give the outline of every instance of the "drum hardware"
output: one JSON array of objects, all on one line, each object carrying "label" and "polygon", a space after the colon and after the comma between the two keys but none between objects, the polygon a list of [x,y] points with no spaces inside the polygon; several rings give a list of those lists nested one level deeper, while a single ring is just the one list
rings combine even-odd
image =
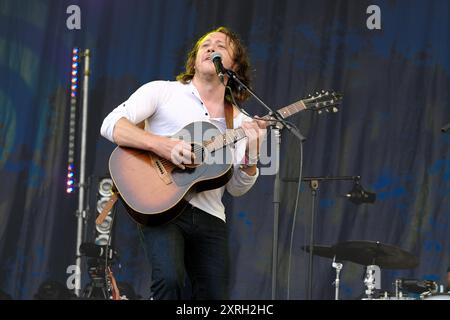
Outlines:
[{"label": "drum hardware", "polygon": [[401,281],[400,279],[396,279],[395,282],[395,297],[398,298],[399,298],[399,297],[401,293],[400,289]]},{"label": "drum hardware", "polygon": [[450,294],[443,293],[441,294],[432,294],[424,297],[423,300],[450,300]]},{"label": "drum hardware", "polygon": [[437,294],[439,290],[439,286],[436,282],[429,280],[425,280],[411,279],[399,278],[401,279],[396,279],[395,283],[395,287],[396,295],[403,295],[405,292],[409,294],[419,294],[420,299],[424,299],[429,296]]},{"label": "drum hardware", "polygon": [[338,262],[336,262],[336,258],[335,256],[333,257],[332,268],[336,268],[336,278],[334,282],[335,288],[335,300],[339,300],[339,292],[340,278],[339,280],[340,271],[342,270],[343,266],[343,264]]},{"label": "drum hardware", "polygon": [[376,265],[370,265],[366,267],[366,275],[364,281],[365,286],[366,284],[366,288],[365,292],[367,296],[368,299],[372,299],[374,298],[373,294],[375,289],[381,289],[381,274],[380,267]]},{"label": "drum hardware", "polygon": [[[313,254],[319,256],[333,259],[332,267],[336,269],[336,278],[334,282],[335,290],[335,299],[339,300],[340,272],[343,266],[339,261],[348,261],[366,266],[366,273],[364,281],[366,288],[365,292],[368,299],[376,299],[375,292],[381,288],[381,269],[408,269],[415,268],[418,264],[418,259],[410,253],[400,248],[390,245],[381,243],[376,241],[355,240],[357,241],[348,241],[339,243],[333,246],[313,245]],[[400,289],[401,283],[396,281],[396,288],[395,297],[390,297],[390,299],[396,299],[401,300],[405,299]],[[309,246],[303,246],[302,249],[309,252]]]}]

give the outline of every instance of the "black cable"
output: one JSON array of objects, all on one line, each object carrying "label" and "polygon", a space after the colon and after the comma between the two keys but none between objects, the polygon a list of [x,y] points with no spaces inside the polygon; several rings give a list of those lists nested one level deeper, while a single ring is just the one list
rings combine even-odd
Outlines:
[{"label": "black cable", "polygon": [[[115,222],[116,209],[114,205],[111,211],[111,221],[110,232],[108,233],[108,237],[105,249],[105,270],[104,268],[105,275],[104,273],[105,279],[105,284],[108,291],[109,296],[110,295],[112,294],[110,286],[108,284],[108,261],[109,249],[111,238],[111,233],[113,232],[114,220]],[[107,299],[110,297],[106,297]]]},{"label": "black cable", "polygon": [[302,177],[303,163],[303,141],[299,140],[300,144],[300,157],[299,168],[298,185],[295,204],[294,209],[293,216],[294,214],[292,225],[290,239],[289,253],[288,260],[288,269],[287,292],[287,300],[291,299],[290,298],[290,282],[291,266],[291,262],[293,243],[294,234],[296,222],[296,218],[298,209],[299,199],[300,194]]}]

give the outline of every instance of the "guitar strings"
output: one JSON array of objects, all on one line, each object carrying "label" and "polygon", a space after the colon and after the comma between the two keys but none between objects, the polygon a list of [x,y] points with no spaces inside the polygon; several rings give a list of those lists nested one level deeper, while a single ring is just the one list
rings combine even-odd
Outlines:
[{"label": "guitar strings", "polygon": [[[196,143],[192,149],[194,154],[200,153],[201,151],[203,156],[203,152],[205,148],[206,150],[208,146],[214,142],[215,141],[205,141],[202,147],[197,144]],[[168,168],[175,167],[177,166],[171,161],[167,159],[160,157],[159,161],[165,166],[166,166],[170,167]],[[223,145],[217,148],[218,149],[214,148],[213,150],[207,150],[210,151],[212,153],[226,146],[227,145]]]},{"label": "guitar strings", "polygon": [[[198,144],[194,144],[192,150],[194,154],[201,152],[203,153],[204,149],[208,149],[206,148],[213,143],[217,139],[212,140],[203,142],[203,145],[201,146]],[[160,157],[160,162],[164,165],[172,166],[176,166],[174,163],[167,159],[163,158]],[[237,140],[234,140],[226,144],[219,146],[218,146],[212,150],[207,150],[212,153],[224,147],[230,143],[232,143],[236,141]],[[228,137],[225,133],[220,136],[225,137],[223,136]]]}]

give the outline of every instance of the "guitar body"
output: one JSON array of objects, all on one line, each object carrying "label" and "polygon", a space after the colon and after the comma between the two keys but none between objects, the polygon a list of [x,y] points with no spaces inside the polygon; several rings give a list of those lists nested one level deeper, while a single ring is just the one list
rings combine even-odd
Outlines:
[{"label": "guitar body", "polygon": [[158,225],[166,223],[179,215],[188,203],[184,198],[189,192],[198,192],[218,188],[226,184],[232,176],[232,154],[229,145],[216,152],[208,153],[203,147],[203,141],[222,134],[215,126],[207,122],[195,122],[186,126],[172,137],[189,142],[195,147],[196,163],[182,170],[151,152],[132,148],[118,147],[112,152],[109,162],[109,168],[112,179],[127,210],[133,220],[143,225]]}]

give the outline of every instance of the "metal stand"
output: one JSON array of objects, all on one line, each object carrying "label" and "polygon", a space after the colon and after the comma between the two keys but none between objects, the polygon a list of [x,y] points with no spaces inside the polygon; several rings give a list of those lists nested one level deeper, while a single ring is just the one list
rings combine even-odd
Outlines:
[{"label": "metal stand", "polygon": [[111,264],[107,264],[105,267],[105,262],[101,259],[88,259],[88,263],[89,267],[88,271],[91,278],[91,282],[87,285],[83,293],[83,298],[90,299],[111,300],[111,284],[108,278],[107,274],[107,270]]},{"label": "metal stand", "polygon": [[336,257],[333,258],[332,267],[336,269],[336,278],[334,283],[335,287],[335,300],[339,300],[340,279],[340,273],[343,267],[343,264],[335,261]]},{"label": "metal stand", "polygon": [[273,127],[272,131],[275,136],[275,143],[274,148],[275,148],[274,152],[276,159],[276,174],[274,182],[273,208],[274,212],[273,232],[272,273],[272,300],[276,300],[276,290],[277,276],[278,244],[279,215],[280,199],[280,185],[279,162],[280,151],[281,135],[279,127]]},{"label": "metal stand", "polygon": [[313,272],[313,262],[314,240],[315,210],[315,206],[319,184],[318,180],[312,179],[310,182],[311,194],[312,198],[311,209],[310,235],[309,251],[308,277],[308,299],[312,301],[312,294]]},{"label": "metal stand", "polygon": [[395,295],[396,299],[399,299],[402,294],[401,290],[400,292],[401,281],[402,283],[401,279],[396,279],[395,282]]},{"label": "metal stand", "polygon": [[[76,262],[77,270],[81,270],[81,257],[79,249],[83,239],[84,226],[86,222],[87,215],[87,211],[85,208],[85,197],[87,185],[85,180],[86,172],[86,156],[87,134],[88,104],[88,87],[90,72],[89,66],[90,60],[90,50],[86,49],[83,55],[85,60],[84,63],[83,96],[82,115],[81,140],[80,165],[79,190],[78,199],[78,208],[76,213],[77,221],[76,255]],[[81,288],[77,287],[75,289],[75,295],[80,296]]]},{"label": "metal stand", "polygon": [[[310,232],[309,251],[309,255],[308,280],[308,286],[307,290],[308,294],[308,299],[311,300],[312,298],[313,268],[314,242],[315,212],[316,210],[315,205],[317,196],[317,192],[319,188],[319,181],[331,181],[336,180],[340,181],[347,180],[359,181],[361,177],[359,176],[326,176],[318,177],[307,177],[301,178],[302,182],[306,182],[306,181],[310,183],[312,201],[311,206],[311,213]],[[283,179],[283,181],[290,182],[298,182],[298,179],[292,178],[294,179],[289,178],[287,179]]]}]

